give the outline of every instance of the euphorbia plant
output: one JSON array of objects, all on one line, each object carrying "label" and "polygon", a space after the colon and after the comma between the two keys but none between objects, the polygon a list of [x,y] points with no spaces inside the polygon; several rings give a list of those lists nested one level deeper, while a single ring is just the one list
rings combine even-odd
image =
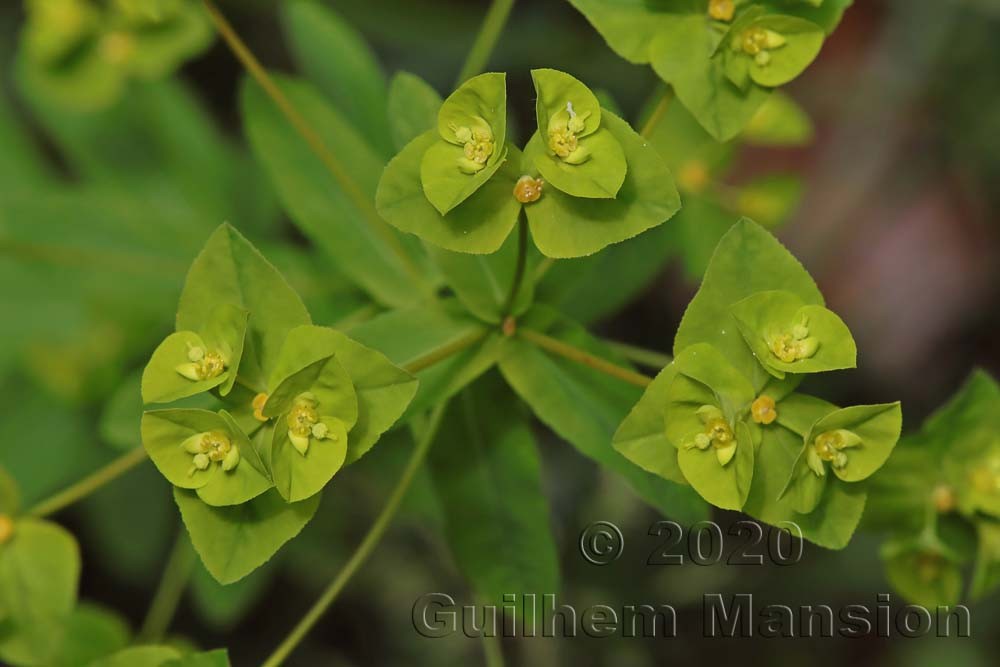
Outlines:
[{"label": "euphorbia plant", "polygon": [[[829,308],[811,276],[766,228],[738,214],[755,212],[772,227],[790,207],[786,188],[725,185],[720,178],[739,142],[801,144],[811,131],[800,109],[774,90],[806,69],[849,1],[837,0],[625,2],[573,0],[618,53],[635,62],[649,62],[684,106],[672,106],[661,88],[635,128],[576,74],[545,68],[530,71],[534,99],[508,99],[506,73],[482,73],[485,57],[472,57],[446,98],[414,74],[398,73],[387,86],[363,49],[343,58],[358,68],[328,66],[352,34],[332,13],[306,2],[284,9],[293,51],[308,77],[275,76],[267,72],[212,3],[144,3],[61,1],[50,6],[33,1],[23,49],[26,91],[45,97],[40,75],[57,73],[74,86],[90,86],[72,63],[91,63],[110,85],[81,108],[110,102],[132,76],[166,72],[203,45],[202,40],[167,40],[169,50],[145,49],[146,21],[159,22],[163,38],[210,20],[251,74],[239,93],[247,139],[290,218],[320,251],[316,263],[351,284],[362,304],[344,319],[312,315],[290,283],[239,230],[241,220],[217,227],[189,268],[171,333],[152,349],[138,385],[145,411],[137,421],[143,446],[25,514],[12,499],[13,482],[0,478],[0,657],[14,665],[53,664],[199,666],[228,664],[225,653],[196,654],[163,646],[127,647],[127,637],[64,658],[95,617],[75,599],[80,560],[73,537],[44,518],[148,457],[170,485],[189,539],[212,578],[228,586],[260,569],[317,515],[322,494],[383,439],[414,441],[410,458],[371,530],[316,604],[264,664],[278,666],[322,615],[383,535],[419,470],[426,464],[452,554],[480,597],[497,602],[509,591],[552,593],[558,585],[558,565],[529,412],[587,457],[620,476],[657,513],[692,522],[707,517],[711,507],[740,511],[775,526],[793,523],[815,544],[838,549],[848,545],[868,502],[895,491],[894,452],[903,422],[899,403],[842,407],[798,390],[807,375],[855,368],[859,351],[847,324]],[[901,529],[886,553],[893,582],[913,598],[927,591],[911,585],[915,576],[950,601],[963,548],[933,529],[939,516],[957,514],[978,530],[977,593],[990,589],[996,578],[996,442],[983,414],[958,418],[951,407],[927,429],[939,457],[920,457],[921,472],[941,481],[915,500],[936,510],[914,531]],[[600,293],[636,293],[648,280],[631,277],[636,264],[659,267],[669,250],[679,249],[701,283],[674,337],[673,357],[600,340],[580,323],[612,312]],[[128,24],[141,54],[111,69],[105,51],[74,50],[110,39],[109,29]],[[488,52],[510,5],[496,2],[472,54]],[[664,243],[682,203],[674,176],[685,199],[694,202],[675,245]],[[534,127],[519,135],[507,113],[533,107]],[[496,553],[513,537],[526,536],[508,564]],[[36,13],[60,9],[69,23],[39,23]],[[976,406],[993,396],[979,377],[972,388]],[[654,378],[641,373],[632,362],[660,370]],[[268,256],[293,249],[271,243]],[[331,276],[307,265],[321,284]],[[159,68],[138,67],[149,55]],[[49,577],[38,575],[42,552]]]}]

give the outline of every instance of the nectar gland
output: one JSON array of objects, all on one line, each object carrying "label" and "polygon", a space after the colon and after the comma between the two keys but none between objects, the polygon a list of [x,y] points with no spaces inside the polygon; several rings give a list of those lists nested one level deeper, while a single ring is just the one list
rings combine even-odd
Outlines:
[{"label": "nectar gland", "polygon": [[520,177],[515,186],[513,191],[515,199],[519,202],[524,204],[536,202],[541,197],[543,189],[544,181],[541,179],[534,178],[528,175],[525,175]]},{"label": "nectar gland", "polygon": [[760,395],[751,405],[751,417],[756,424],[769,425],[776,421],[777,415],[775,400],[771,397],[766,395]]}]

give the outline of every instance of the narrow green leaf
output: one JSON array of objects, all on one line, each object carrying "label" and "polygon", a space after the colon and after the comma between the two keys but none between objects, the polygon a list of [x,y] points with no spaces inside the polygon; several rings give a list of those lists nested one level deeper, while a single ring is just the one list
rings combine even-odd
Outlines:
[{"label": "narrow green leaf", "polygon": [[526,415],[496,374],[490,374],[478,380],[452,400],[431,450],[429,467],[444,516],[444,530],[459,567],[472,584],[473,589],[489,603],[510,603],[503,595],[533,593],[539,596],[558,592],[559,571],[556,545],[553,541],[547,501],[543,492],[539,457]]},{"label": "narrow green leaf", "polygon": [[[384,163],[347,122],[313,89],[300,81],[281,76],[277,82],[294,107],[318,134],[326,149],[340,159],[352,184],[349,193],[259,87],[247,78],[242,90],[241,105],[246,132],[255,155],[265,167],[292,219],[315,244],[353,281],[382,303],[389,305],[410,304],[413,293],[430,291],[428,286],[414,279],[383,234],[392,230],[376,231],[381,222],[358,199],[372,201]],[[420,266],[420,251],[416,243],[398,237],[411,263]]]},{"label": "narrow green leaf", "polygon": [[395,150],[400,151],[410,142],[418,136],[436,127],[438,114],[443,100],[436,90],[421,78],[411,73],[400,71],[395,74],[390,81],[388,95],[388,120]]},{"label": "narrow green leaf", "polygon": [[305,74],[336,106],[365,137],[369,144],[381,155],[391,155],[393,150],[386,112],[388,95],[385,76],[372,50],[358,31],[330,8],[310,0],[286,3],[282,8],[282,22],[296,61]]}]

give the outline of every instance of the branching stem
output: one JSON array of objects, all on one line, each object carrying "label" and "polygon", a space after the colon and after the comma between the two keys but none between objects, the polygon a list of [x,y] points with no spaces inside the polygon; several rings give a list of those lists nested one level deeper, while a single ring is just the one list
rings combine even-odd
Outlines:
[{"label": "branching stem", "polygon": [[41,502],[29,510],[28,515],[36,517],[46,517],[87,496],[128,471],[146,459],[146,450],[139,445],[120,457],[69,487]]},{"label": "branching stem", "polygon": [[588,367],[625,382],[643,388],[647,387],[652,382],[652,378],[627,368],[620,366],[567,343],[537,331],[525,328],[518,328],[517,335],[540,348],[574,362]]},{"label": "branching stem", "polygon": [[406,271],[422,282],[422,273],[388,225],[379,215],[370,198],[364,192],[348,170],[326,145],[318,133],[298,111],[217,7],[212,0],[203,0],[204,5],[218,32],[236,57],[274,103],[328,170],[348,197],[362,214],[375,233],[398,258]]},{"label": "branching stem", "polygon": [[526,270],[528,242],[527,241],[527,222],[524,213],[522,209],[518,223],[518,253],[513,277],[510,290],[502,310],[502,317],[504,318],[511,314],[515,306],[523,281]]},{"label": "branching stem", "polygon": [[175,614],[183,593],[189,582],[195,562],[195,553],[182,526],[169,556],[161,579],[144,621],[136,639],[143,643],[157,643],[164,637]]}]

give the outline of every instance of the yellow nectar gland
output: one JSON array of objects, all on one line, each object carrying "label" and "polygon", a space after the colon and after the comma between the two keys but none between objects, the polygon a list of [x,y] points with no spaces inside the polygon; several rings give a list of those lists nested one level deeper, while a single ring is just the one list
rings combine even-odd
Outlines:
[{"label": "yellow nectar gland", "polygon": [[0,545],[5,544],[14,535],[14,523],[11,517],[5,514],[0,514]]},{"label": "yellow nectar gland", "polygon": [[188,379],[194,381],[202,381],[218,377],[226,370],[226,362],[222,355],[218,352],[213,351],[207,352],[202,348],[197,346],[191,346],[188,351],[188,363],[182,364],[176,367],[177,372]]},{"label": "yellow nectar gland", "polygon": [[713,406],[705,405],[695,411],[704,425],[703,432],[696,434],[692,442],[687,443],[684,448],[688,450],[694,448],[704,450],[711,446],[715,449],[720,464],[724,466],[732,459],[735,453],[737,443],[732,429],[720,410]]},{"label": "yellow nectar gland", "polygon": [[749,56],[753,56],[756,64],[763,67],[769,64],[771,59],[770,51],[786,45],[786,39],[778,33],[758,26],[754,26],[745,30],[733,40],[732,45],[734,51],[742,51]]},{"label": "yellow nectar gland", "polygon": [[258,393],[253,399],[251,404],[254,418],[261,422],[265,422],[269,419],[262,413],[268,399],[268,394],[264,393]]},{"label": "yellow nectar gland", "polygon": [[760,395],[751,405],[751,415],[754,422],[758,424],[767,425],[772,424],[777,418],[776,404],[774,398],[764,395]]},{"label": "yellow nectar gland", "polygon": [[712,19],[722,21],[728,22],[732,20],[735,12],[735,5],[734,0],[710,0],[708,10],[709,15]]},{"label": "yellow nectar gland", "polygon": [[212,463],[220,463],[223,470],[228,472],[236,468],[240,460],[239,448],[233,444],[228,434],[220,430],[214,430],[193,436],[183,443],[184,450],[193,456],[193,464],[187,475],[192,476],[197,472],[207,470]]},{"label": "yellow nectar gland", "polygon": [[517,182],[513,190],[514,196],[519,202],[524,204],[531,203],[538,201],[542,194],[544,182],[542,179],[537,179],[527,175],[523,175]]},{"label": "yellow nectar gland", "polygon": [[933,490],[931,497],[936,511],[940,514],[944,514],[953,511],[957,504],[955,493],[951,486],[942,483],[937,485]]},{"label": "yellow nectar gland", "polygon": [[680,168],[677,177],[678,183],[682,190],[694,193],[698,193],[704,190],[708,186],[711,176],[708,168],[706,164],[699,160],[693,160],[683,164]]},{"label": "yellow nectar gland", "polygon": [[945,565],[945,560],[941,555],[927,551],[923,551],[918,554],[916,560],[916,568],[919,579],[926,584],[933,582],[939,578]]},{"label": "yellow nectar gland", "polygon": [[463,147],[463,156],[458,159],[458,166],[462,172],[470,175],[477,173],[483,169],[495,150],[494,139],[491,128],[483,118],[475,117],[476,123],[474,127],[456,126],[450,126],[457,140]]},{"label": "yellow nectar gland", "polygon": [[120,31],[114,31],[106,34],[100,41],[100,52],[105,61],[113,65],[122,65],[128,62],[132,57],[135,51],[135,42],[131,35]]},{"label": "yellow nectar gland", "polygon": [[576,165],[585,162],[590,156],[590,150],[586,147],[580,145],[577,135],[585,130],[585,122],[590,112],[580,115],[575,112],[572,102],[567,102],[565,109],[559,111],[550,118],[548,130],[548,147],[552,153],[568,164]]}]

